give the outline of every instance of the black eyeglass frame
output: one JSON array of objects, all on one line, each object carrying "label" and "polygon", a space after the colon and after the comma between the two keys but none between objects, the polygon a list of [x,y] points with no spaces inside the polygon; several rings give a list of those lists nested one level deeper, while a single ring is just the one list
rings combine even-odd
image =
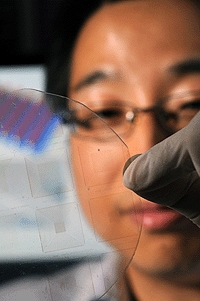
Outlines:
[{"label": "black eyeglass frame", "polygon": [[[145,108],[131,108],[131,106],[126,104],[120,104],[120,106],[125,106],[130,107],[130,110],[133,114],[133,120],[127,120],[128,122],[133,123],[139,113],[154,113],[157,121],[160,127],[169,135],[170,135],[177,131],[173,129],[167,125],[167,120],[172,117],[174,120],[178,118],[178,113],[183,107],[183,109],[188,106],[196,106],[195,109],[200,110],[200,89],[198,90],[192,90],[190,91],[177,93],[171,96],[168,96],[159,100],[155,105]],[[70,124],[74,123],[82,126],[82,121],[77,118],[73,110],[70,112],[69,104],[71,99],[75,103],[79,103],[83,106],[90,110],[91,112],[102,120],[106,123],[106,121],[97,113],[91,109],[86,105],[80,101],[78,101],[68,97],[49,93],[47,91],[48,96],[56,97],[60,100],[66,101],[66,110],[59,110],[59,106],[56,106],[55,102],[51,101],[50,107],[53,108],[53,111],[60,116],[63,124]],[[184,102],[177,112],[168,112],[163,108],[164,104],[170,100],[179,98],[183,97],[186,98],[189,96],[195,99],[191,101]],[[199,96],[199,98],[196,97]]]}]

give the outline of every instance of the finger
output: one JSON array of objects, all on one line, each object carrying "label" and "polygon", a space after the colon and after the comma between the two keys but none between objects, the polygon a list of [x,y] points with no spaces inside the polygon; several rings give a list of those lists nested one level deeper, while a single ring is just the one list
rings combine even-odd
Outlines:
[{"label": "finger", "polygon": [[[200,169],[198,152],[195,152],[193,160],[190,156],[194,154],[195,144],[199,139],[198,135],[191,136],[192,129],[196,128],[200,118],[196,118],[189,128],[185,128],[178,132],[151,148],[150,150],[139,156],[135,156],[127,162],[124,172],[124,183],[126,187],[132,190],[144,198],[149,200],[172,208],[194,221],[195,223],[200,224],[200,179],[195,169],[195,163]],[[196,138],[195,143],[191,138]],[[189,151],[188,148],[188,142],[189,146]]]},{"label": "finger", "polygon": [[134,156],[134,161],[128,160],[131,162],[124,172],[124,182],[125,186],[139,194],[151,192],[164,187],[175,180],[179,178],[187,175],[196,169],[195,168],[187,148],[184,138],[182,138],[186,136],[186,127],[178,132],[159,143],[153,147],[148,151],[139,156]]}]

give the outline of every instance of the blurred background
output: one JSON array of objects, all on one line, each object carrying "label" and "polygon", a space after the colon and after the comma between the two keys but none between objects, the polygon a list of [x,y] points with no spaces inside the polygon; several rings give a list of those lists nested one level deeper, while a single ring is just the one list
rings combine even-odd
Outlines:
[{"label": "blurred background", "polygon": [[23,87],[36,88],[44,90],[45,84],[45,60],[48,47],[51,36],[53,21],[58,10],[62,0],[0,0],[0,43],[1,47],[0,66],[0,86],[7,86],[10,88],[19,88]]},{"label": "blurred background", "polygon": [[52,21],[62,0],[0,0],[0,34],[1,50],[0,65],[33,64],[43,64],[50,36]]},{"label": "blurred background", "polygon": [[[45,65],[47,61],[48,51],[50,49],[51,41],[53,35],[59,35],[59,32],[66,34],[66,40],[69,45],[72,45],[73,38],[87,14],[101,2],[101,0],[0,0],[0,44],[1,48],[0,65],[0,88],[4,85],[12,87],[13,85],[19,87],[39,88],[44,91],[45,85]],[[59,27],[55,26],[55,19],[64,3],[66,18],[59,25]]]},{"label": "blurred background", "polygon": [[[104,244],[89,228],[81,212],[77,203],[76,191],[73,186],[73,182],[66,170],[70,171],[70,154],[66,155],[66,151],[70,153],[67,147],[65,128],[61,126],[51,141],[50,148],[39,157],[31,155],[5,143],[6,134],[0,130],[0,236],[1,240],[0,247],[0,263],[4,261],[33,260],[39,259],[46,260],[69,258],[88,254],[88,250],[95,254],[105,250]],[[62,30],[66,36],[67,44],[72,45],[73,38],[86,15],[97,5],[100,0],[0,0],[0,43],[1,47],[0,66],[0,90],[13,91],[23,88],[30,88],[45,91],[48,54],[51,43],[52,36]],[[9,117],[12,124],[14,116],[10,112],[6,115],[3,110],[4,100],[2,96],[0,100],[0,117],[2,130]],[[61,6],[65,3],[67,8],[64,12],[64,20],[57,30],[54,23]]]}]

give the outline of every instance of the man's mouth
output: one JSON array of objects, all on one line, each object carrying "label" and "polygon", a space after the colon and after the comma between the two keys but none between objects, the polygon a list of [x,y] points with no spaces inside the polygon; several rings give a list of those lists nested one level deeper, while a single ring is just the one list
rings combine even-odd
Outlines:
[{"label": "man's mouth", "polygon": [[171,226],[176,223],[180,219],[184,217],[179,213],[169,208],[144,200],[143,204],[140,208],[134,207],[121,210],[120,214],[130,216],[130,217],[134,222],[138,221],[136,222],[142,223],[142,227],[147,230],[158,230],[165,229]]}]

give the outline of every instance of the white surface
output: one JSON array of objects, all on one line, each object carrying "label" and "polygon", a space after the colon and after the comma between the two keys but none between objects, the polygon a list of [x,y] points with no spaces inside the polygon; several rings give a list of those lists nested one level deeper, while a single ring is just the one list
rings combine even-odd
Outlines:
[{"label": "white surface", "polygon": [[[0,260],[31,260],[44,259],[42,260],[57,259],[85,255],[89,253],[99,253],[106,249],[102,242],[97,241],[97,238],[86,222],[81,211],[77,198],[70,169],[69,148],[67,144],[66,128],[61,126],[51,140],[50,146],[49,150],[41,155],[32,155],[26,151],[18,150],[11,144],[7,144],[0,138],[0,255]],[[18,67],[14,66],[9,68],[0,67],[0,88],[11,90],[26,88],[38,89],[44,91],[45,87],[45,70],[43,66],[30,66]]]},{"label": "white surface", "polygon": [[14,89],[27,88],[33,88],[38,89],[44,91],[45,87],[45,70],[44,66],[40,65],[36,65],[34,66],[17,66],[7,67],[1,66],[0,69],[0,87],[7,88],[10,90]]},{"label": "white surface", "polygon": [[43,259],[43,260],[78,257],[90,254],[98,254],[102,252],[109,251],[93,232],[89,227],[81,211],[73,181],[70,160],[70,150],[67,143],[67,129],[61,126],[52,138],[48,150],[40,154],[31,154],[26,151],[19,151],[0,142],[0,248],[1,260],[20,260]]}]

